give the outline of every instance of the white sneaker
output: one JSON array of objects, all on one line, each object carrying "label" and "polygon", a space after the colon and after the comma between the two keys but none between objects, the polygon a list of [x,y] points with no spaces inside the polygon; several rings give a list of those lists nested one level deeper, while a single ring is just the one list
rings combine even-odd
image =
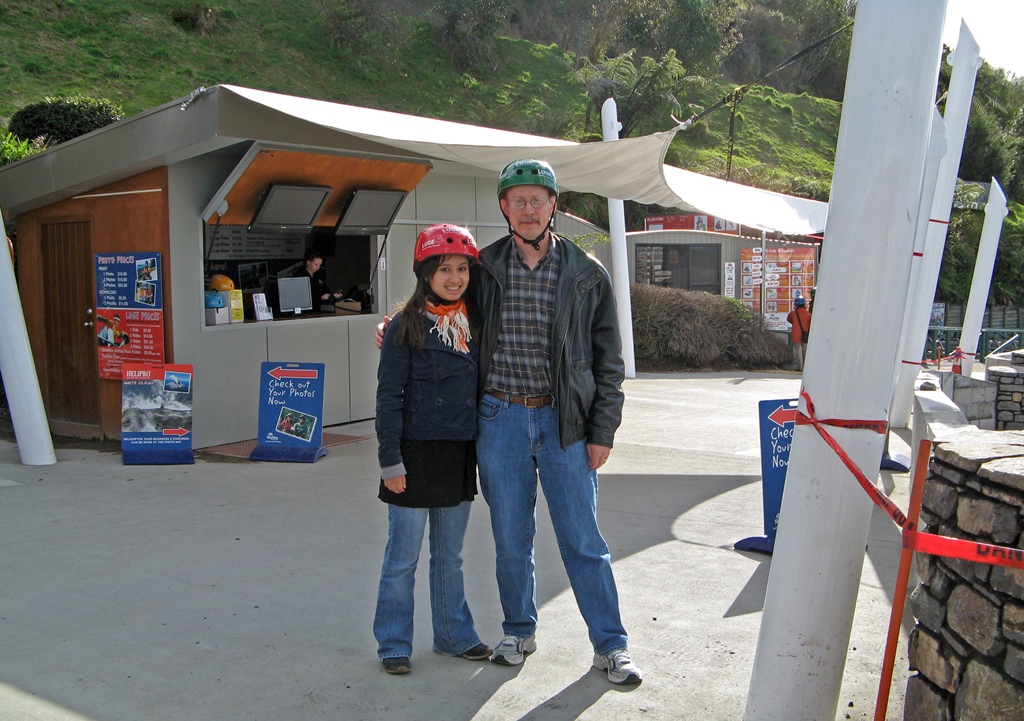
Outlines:
[{"label": "white sneaker", "polygon": [[508,635],[504,637],[499,645],[495,648],[490,660],[496,664],[514,666],[522,664],[526,656],[536,651],[537,646],[535,636],[521,637]]},{"label": "white sneaker", "polygon": [[642,681],[642,674],[639,668],[632,661],[629,652],[625,649],[617,649],[605,655],[595,654],[593,664],[595,668],[602,671],[606,670],[610,682],[623,685],[639,685]]}]

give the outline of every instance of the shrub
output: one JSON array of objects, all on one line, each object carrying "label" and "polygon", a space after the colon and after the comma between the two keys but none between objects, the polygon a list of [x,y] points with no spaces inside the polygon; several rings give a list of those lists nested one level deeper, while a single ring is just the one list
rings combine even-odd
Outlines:
[{"label": "shrub", "polygon": [[123,119],[125,115],[119,106],[108,100],[77,96],[55,98],[47,97],[43,101],[25,106],[11,116],[9,131],[21,139],[32,140],[43,136],[50,145],[61,143]]},{"label": "shrub", "polygon": [[402,13],[393,3],[380,0],[315,0],[329,40],[333,46],[352,49],[356,54],[373,56],[375,64],[396,62],[392,48],[405,44],[405,29],[402,22]]},{"label": "shrub", "polygon": [[174,10],[171,15],[174,21],[184,26],[188,26],[205,36],[210,34],[223,12],[220,8],[207,7],[200,4],[195,4],[187,7],[181,7]]},{"label": "shrub", "polygon": [[27,140],[22,140],[12,133],[8,132],[0,136],[0,166],[6,165],[20,160],[30,155],[45,149],[45,144]]},{"label": "shrub", "polygon": [[635,352],[638,362],[654,369],[696,369],[738,367],[749,369],[779,367],[790,362],[790,353],[786,342],[763,328],[761,321],[737,300],[702,292],[693,292],[643,284],[631,285],[632,312]]}]

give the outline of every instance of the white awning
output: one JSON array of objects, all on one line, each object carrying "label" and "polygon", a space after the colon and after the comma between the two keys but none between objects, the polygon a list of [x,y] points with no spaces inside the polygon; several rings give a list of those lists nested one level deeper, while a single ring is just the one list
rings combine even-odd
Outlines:
[{"label": "white awning", "polygon": [[784,195],[697,174],[664,164],[664,157],[676,130],[634,138],[584,144],[512,132],[225,85],[217,88],[264,107],[335,130],[439,160],[455,162],[498,173],[508,162],[525,157],[540,158],[552,164],[561,188],[693,212],[702,212],[750,227],[791,234],[809,234],[824,231],[827,203]]}]

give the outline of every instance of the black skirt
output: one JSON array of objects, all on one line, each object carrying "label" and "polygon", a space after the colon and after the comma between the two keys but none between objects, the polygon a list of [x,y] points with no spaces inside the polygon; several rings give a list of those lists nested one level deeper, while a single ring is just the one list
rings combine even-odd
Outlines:
[{"label": "black skirt", "polygon": [[472,501],[477,492],[475,442],[442,440],[419,441],[401,440],[401,451],[406,471],[406,490],[398,495],[387,489],[381,479],[378,497],[382,501],[404,507],[424,508],[437,507],[454,507],[465,501]]}]

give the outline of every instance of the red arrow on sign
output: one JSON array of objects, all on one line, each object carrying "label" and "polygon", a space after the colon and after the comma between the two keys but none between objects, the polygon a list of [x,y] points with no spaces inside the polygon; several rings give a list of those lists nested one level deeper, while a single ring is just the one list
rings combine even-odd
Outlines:
[{"label": "red arrow on sign", "polygon": [[794,423],[796,419],[798,410],[797,408],[787,409],[780,405],[778,408],[768,415],[768,418],[780,426],[783,426],[788,423]]},{"label": "red arrow on sign", "polygon": [[285,378],[318,378],[318,371],[315,369],[284,369],[279,366],[267,373],[278,380]]},{"label": "red arrow on sign", "polygon": [[186,429],[182,428],[178,428],[170,429],[163,429],[162,432],[163,435],[172,435],[181,436],[186,435],[190,432]]}]

